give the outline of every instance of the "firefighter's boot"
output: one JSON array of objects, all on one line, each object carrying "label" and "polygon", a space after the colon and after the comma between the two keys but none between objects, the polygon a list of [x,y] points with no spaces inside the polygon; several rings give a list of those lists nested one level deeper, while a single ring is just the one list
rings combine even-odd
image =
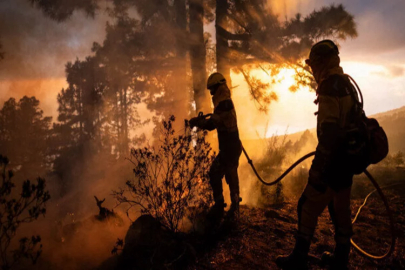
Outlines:
[{"label": "firefighter's boot", "polygon": [[276,263],[279,268],[286,270],[307,270],[308,268],[307,263],[308,265],[308,254],[310,245],[310,241],[300,237],[297,237],[296,243],[294,249],[290,255],[286,256],[278,256],[276,259]]},{"label": "firefighter's boot", "polygon": [[344,243],[346,244],[338,243],[337,243],[335,248],[334,253],[326,252],[324,252],[321,259],[324,264],[329,266],[331,270],[344,270],[348,269],[348,265],[350,249],[351,247],[350,243]]},{"label": "firefighter's boot", "polygon": [[239,205],[242,199],[239,196],[239,194],[235,194],[235,195],[231,197],[231,206],[227,213],[227,219],[232,219],[239,218]]},{"label": "firefighter's boot", "polygon": [[208,212],[207,217],[208,220],[212,222],[220,221],[222,218],[224,214],[224,209],[226,206],[226,204],[222,201],[218,201],[212,206]]}]

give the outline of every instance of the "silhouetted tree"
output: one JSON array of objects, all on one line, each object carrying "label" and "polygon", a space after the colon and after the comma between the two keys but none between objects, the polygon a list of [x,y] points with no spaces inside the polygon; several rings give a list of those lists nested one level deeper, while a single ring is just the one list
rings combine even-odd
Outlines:
[{"label": "silhouetted tree", "polygon": [[127,43],[129,47],[141,52],[132,56],[138,66],[142,65],[138,70],[145,82],[144,86],[147,91],[145,98],[148,108],[154,111],[159,115],[168,116],[174,113],[178,117],[183,119],[188,117],[188,113],[190,109],[190,88],[186,55],[189,49],[187,30],[188,25],[187,16],[186,1],[182,0],[166,1],[132,1],[123,0],[115,2],[117,9],[135,7],[140,15],[139,27],[137,31],[139,39],[135,42]]},{"label": "silhouetted tree", "polygon": [[25,237],[20,239],[18,247],[14,250],[10,250],[15,243],[14,239],[17,231],[21,225],[35,221],[41,215],[45,215],[46,211],[46,203],[50,198],[49,192],[45,190],[45,180],[39,177],[36,183],[32,183],[28,180],[24,181],[19,192],[16,191],[16,184],[12,179],[14,173],[6,168],[9,163],[8,159],[0,154],[0,172],[1,176],[0,187],[0,265],[1,269],[6,270],[10,269],[18,263],[23,258],[29,258],[34,264],[42,252],[41,240],[40,236]]},{"label": "silhouetted tree", "polygon": [[106,88],[106,84],[103,75],[102,69],[98,68],[97,63],[95,63],[94,58],[88,58],[84,61],[77,60],[73,63],[69,62],[66,66],[66,71],[68,88],[62,90],[58,95],[57,99],[59,106],[58,110],[59,114],[58,119],[59,122],[70,127],[70,134],[76,142],[81,143],[91,138],[100,141],[100,129],[101,125],[104,120],[102,96]]},{"label": "silhouetted tree", "polygon": [[120,14],[115,24],[107,24],[106,31],[106,38],[102,45],[95,43],[93,46],[93,51],[98,62],[103,68],[107,86],[103,96],[104,104],[104,112],[107,118],[107,125],[113,140],[116,146],[116,151],[124,156],[129,154],[130,130],[142,124],[136,107],[145,95],[144,79],[143,74],[144,67],[141,59],[143,54],[142,48],[130,45],[140,41],[140,37],[138,32],[139,22],[123,14]]},{"label": "silhouetted tree", "polygon": [[302,65],[302,59],[306,57],[312,44],[324,38],[330,38],[336,40],[344,40],[349,37],[357,37],[357,32],[353,16],[347,12],[342,5],[325,7],[316,10],[304,18],[299,14],[289,21],[282,22],[269,10],[268,1],[260,0],[217,0],[216,18],[217,52],[217,70],[229,77],[231,68],[236,72],[241,72],[248,84],[252,98],[259,104],[259,109],[265,110],[270,102],[278,99],[276,94],[267,90],[269,85],[250,75],[250,70],[259,68],[263,70],[271,77],[277,74],[282,67],[290,67],[296,70],[296,84],[290,90],[295,91],[301,86],[315,86],[307,66]]},{"label": "silhouetted tree", "polygon": [[57,98],[58,104],[58,122],[54,124],[52,141],[53,155],[55,158],[53,169],[62,181],[64,190],[69,187],[73,179],[78,179],[94,156],[101,155],[110,160],[117,156],[113,149],[118,150],[118,145],[116,139],[111,131],[110,112],[106,113],[105,98],[106,94],[109,89],[109,84],[106,75],[105,68],[100,65],[96,58],[89,57],[84,61],[77,60],[73,63],[67,63],[66,68],[66,73],[68,85],[67,89],[62,89]]},{"label": "silhouetted tree", "polygon": [[[290,91],[295,91],[301,86],[315,86],[307,67],[303,66],[301,60],[308,52],[311,45],[323,37],[339,40],[357,36],[356,28],[353,16],[347,12],[342,5],[323,7],[304,18],[299,14],[289,21],[282,22],[271,10],[267,0],[194,0],[187,2],[183,0],[165,1],[153,0],[147,1],[115,0],[113,17],[118,14],[128,16],[128,10],[134,6],[140,17],[139,31],[145,33],[142,37],[143,44],[132,39],[132,47],[143,48],[142,53],[135,49],[137,61],[143,60],[145,68],[152,72],[148,77],[144,74],[145,86],[151,86],[148,91],[150,108],[164,111],[163,103],[173,109],[173,103],[179,112],[186,111],[190,100],[187,81],[186,54],[189,50],[193,84],[193,92],[197,110],[204,107],[205,94],[203,80],[205,69],[203,42],[203,31],[202,22],[204,17],[210,23],[214,18],[213,14],[215,9],[216,41],[216,69],[225,75],[230,86],[230,71],[241,72],[248,84],[252,98],[259,104],[259,109],[265,111],[270,102],[277,99],[276,93],[267,91],[270,85],[262,82],[250,74],[251,69],[261,68],[271,76],[276,75],[283,66],[295,68],[297,84],[291,87]],[[66,20],[74,10],[83,10],[93,16],[97,7],[97,0],[87,0],[80,3],[62,1],[29,0],[35,5],[41,8],[49,16],[58,20]],[[187,28],[190,32],[190,38],[188,38]]]},{"label": "silhouetted tree", "polygon": [[6,101],[0,111],[0,148],[3,154],[8,156],[12,161],[9,165],[10,169],[21,172],[19,174],[22,178],[35,177],[42,175],[49,169],[52,161],[50,157],[49,145],[51,117],[44,117],[43,112],[39,107],[39,101],[34,97],[29,97],[25,96],[17,102],[13,97]]},{"label": "silhouetted tree", "polygon": [[55,0],[27,0],[32,4],[42,10],[46,15],[55,20],[60,22],[66,20],[72,15],[74,11],[84,11],[87,15],[91,16],[95,16],[95,12],[99,7],[98,0],[83,0],[77,1]]},{"label": "silhouetted tree", "polygon": [[[193,83],[193,90],[195,103],[197,112],[203,111],[206,112],[210,111],[210,104],[206,88],[207,71],[206,64],[206,46],[205,48],[206,41],[204,37],[204,2],[211,2],[213,1],[195,0],[190,0],[189,4],[190,20],[190,36],[189,40],[190,44],[190,59]],[[208,21],[213,20],[209,18]]]}]

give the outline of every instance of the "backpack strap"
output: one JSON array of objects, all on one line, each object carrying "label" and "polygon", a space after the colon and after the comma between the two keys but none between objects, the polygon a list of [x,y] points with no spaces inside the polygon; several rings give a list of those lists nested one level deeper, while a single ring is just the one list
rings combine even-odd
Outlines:
[{"label": "backpack strap", "polygon": [[363,97],[362,93],[357,83],[356,82],[350,75],[346,74],[345,75],[355,85],[354,90],[358,92],[360,97],[360,102],[356,96],[355,96],[353,91],[350,91],[350,93],[352,97],[355,101],[360,107],[361,110],[363,110],[364,106]]}]

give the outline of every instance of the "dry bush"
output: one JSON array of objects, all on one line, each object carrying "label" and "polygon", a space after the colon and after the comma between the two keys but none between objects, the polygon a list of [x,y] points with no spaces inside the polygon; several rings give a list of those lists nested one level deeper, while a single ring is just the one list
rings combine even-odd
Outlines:
[{"label": "dry bush", "polygon": [[165,227],[173,232],[178,232],[181,227],[181,222],[188,214],[190,209],[207,209],[212,200],[208,180],[209,167],[213,160],[209,143],[205,141],[205,133],[192,134],[190,127],[186,123],[184,135],[176,135],[172,125],[175,119],[172,115],[167,121],[163,121],[163,126],[160,131],[160,147],[148,147],[132,149],[130,161],[134,164],[134,179],[127,181],[125,187],[113,192],[113,196],[117,199],[118,204],[125,204],[129,205],[127,212],[134,207],[140,209],[142,214],[148,214],[154,217]]},{"label": "dry bush", "polygon": [[[291,165],[300,156],[296,156],[309,145],[316,145],[316,141],[313,135],[307,130],[306,130],[297,141],[293,142],[288,139],[287,133],[282,136],[273,135],[272,137],[266,139],[262,139],[264,147],[264,154],[257,164],[257,168],[260,172],[265,180],[272,181],[281,175],[285,169]],[[291,172],[284,180],[271,187],[265,186],[260,184],[260,190],[261,196],[258,203],[265,204],[271,203],[274,204],[279,204],[283,203],[287,195],[290,196],[302,192],[303,186],[305,186],[308,173],[307,169],[302,168],[309,168],[309,161],[306,161],[300,164],[300,167]],[[267,126],[264,133],[267,134]]]},{"label": "dry bush", "polygon": [[[286,160],[288,153],[292,145],[292,141],[287,141],[287,134],[281,137],[274,135],[267,139],[262,139],[265,146],[264,150],[264,154],[261,160],[259,160],[257,167],[267,181],[272,181],[276,177],[282,172],[282,165]],[[284,202],[283,189],[283,185],[281,181],[274,186],[270,187],[266,186],[260,184],[260,188],[261,196],[259,202],[262,204],[267,204],[270,198],[270,203],[279,204]],[[267,128],[266,126],[265,135],[267,132]]]}]

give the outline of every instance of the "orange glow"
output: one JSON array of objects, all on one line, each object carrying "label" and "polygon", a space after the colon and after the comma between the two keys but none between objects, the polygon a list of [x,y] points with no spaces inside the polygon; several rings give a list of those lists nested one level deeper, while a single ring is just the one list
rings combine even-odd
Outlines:
[{"label": "orange glow", "polygon": [[35,96],[40,102],[40,107],[44,112],[44,116],[53,116],[53,120],[55,121],[57,114],[57,102],[56,98],[58,94],[62,88],[67,86],[65,78],[52,78],[50,79],[43,79],[21,80],[7,80],[3,81],[0,85],[0,106],[3,107],[3,102],[7,100],[12,97],[16,99],[17,101],[24,96]]},{"label": "orange glow", "polygon": [[[267,114],[259,112],[256,107],[247,90],[248,87],[241,75],[236,74],[232,74],[232,85],[239,85],[233,92],[232,97],[234,101],[237,113],[239,126],[242,139],[258,139],[258,134],[262,137],[270,137],[274,134],[294,133],[303,130],[315,127],[316,119],[313,114],[317,108],[313,102],[315,98],[315,93],[306,88],[301,88],[294,93],[288,89],[295,84],[294,75],[294,69],[284,68],[273,78],[260,69],[251,70],[251,75],[255,76],[265,82],[270,83],[274,80],[276,83],[270,85],[269,91],[274,91],[278,97],[278,101],[273,101],[269,106],[269,110]],[[264,135],[267,123],[269,124],[266,135]]]}]

